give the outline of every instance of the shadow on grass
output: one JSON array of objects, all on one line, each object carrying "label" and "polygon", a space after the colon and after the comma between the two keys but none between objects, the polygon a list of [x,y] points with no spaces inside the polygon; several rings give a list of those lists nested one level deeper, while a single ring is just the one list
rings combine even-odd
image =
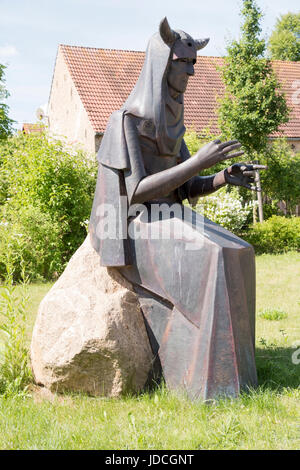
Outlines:
[{"label": "shadow on grass", "polygon": [[300,365],[294,364],[292,358],[296,350],[293,348],[288,348],[273,346],[269,347],[261,348],[256,348],[256,361],[259,385],[272,390],[278,390],[286,387],[294,389],[299,388],[300,382]]}]

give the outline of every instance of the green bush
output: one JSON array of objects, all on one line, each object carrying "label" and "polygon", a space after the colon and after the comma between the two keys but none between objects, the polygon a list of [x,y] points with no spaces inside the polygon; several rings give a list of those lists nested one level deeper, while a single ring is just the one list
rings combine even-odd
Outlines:
[{"label": "green bush", "polygon": [[45,279],[49,279],[62,270],[63,246],[61,238],[60,227],[58,223],[52,220],[50,215],[42,212],[39,208],[30,205],[26,207],[15,208],[4,206],[7,211],[2,210],[2,215],[0,225],[0,277],[4,279],[6,274],[5,261],[8,252],[10,255],[14,271],[14,279],[18,281],[21,277],[21,261],[24,263],[26,275],[32,280]]},{"label": "green bush", "polygon": [[275,215],[280,216],[284,216],[283,210],[282,212],[277,201],[267,200],[268,201],[263,204],[263,214],[264,220],[268,220],[270,218]]},{"label": "green bush", "polygon": [[[65,264],[80,245],[86,236],[86,222],[90,215],[96,179],[96,166],[95,159],[89,157],[79,150],[67,150],[63,142],[50,138],[45,133],[38,135],[26,135],[20,134],[0,143],[0,206],[2,206],[2,231],[4,223],[8,223],[10,228],[5,228],[4,234],[13,246],[14,255],[20,248],[26,264],[26,272],[35,277],[40,276],[48,278],[56,271],[61,272]],[[21,233],[25,235],[18,240],[17,233]]]},{"label": "green bush", "polygon": [[262,223],[255,224],[244,234],[244,238],[253,245],[257,254],[264,253],[282,253],[293,250],[298,251],[300,250],[300,218],[294,217],[288,218],[280,216],[273,216]]},{"label": "green bush", "polygon": [[295,206],[300,203],[300,187],[299,183],[300,177],[300,153],[294,153],[291,148],[286,139],[277,139],[269,145],[265,153],[260,159],[260,163],[268,165],[268,170],[261,172],[261,182],[264,194],[274,201],[284,201],[286,205],[289,214],[293,214]]},{"label": "green bush", "polygon": [[26,342],[26,325],[28,320],[27,316],[28,312],[27,308],[29,299],[28,284],[29,279],[25,275],[23,259],[20,260],[21,270],[21,285],[17,286],[13,282],[14,267],[10,252],[6,252],[3,259],[5,267],[4,283],[0,287],[0,395],[9,396],[26,394],[27,387],[32,380],[32,375],[29,363],[29,354]]}]

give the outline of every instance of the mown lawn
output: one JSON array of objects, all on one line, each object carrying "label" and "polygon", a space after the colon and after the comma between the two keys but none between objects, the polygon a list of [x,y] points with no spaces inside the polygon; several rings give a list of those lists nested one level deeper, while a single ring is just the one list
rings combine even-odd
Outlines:
[{"label": "mown lawn", "polygon": [[[299,323],[300,309],[300,253],[288,253],[283,255],[265,255],[257,257],[257,362],[259,380],[259,388],[235,400],[225,400],[209,404],[193,402],[169,392],[162,387],[151,393],[120,399],[102,399],[78,395],[48,396],[36,392],[26,397],[0,398],[0,449],[206,449],[300,449],[300,392],[299,388],[300,366],[292,363],[292,355],[297,360],[300,356],[294,346],[298,340],[300,348],[300,327]],[[30,285],[30,297],[28,325],[28,338],[29,342],[38,304],[52,284]],[[268,310],[266,317],[283,319],[271,320],[262,316]]]}]

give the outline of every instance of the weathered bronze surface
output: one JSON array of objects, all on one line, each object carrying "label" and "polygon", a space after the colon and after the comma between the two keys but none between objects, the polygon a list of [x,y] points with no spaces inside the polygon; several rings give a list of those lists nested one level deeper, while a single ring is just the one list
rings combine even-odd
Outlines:
[{"label": "weathered bronze surface", "polygon": [[[193,75],[198,50],[207,45],[208,39],[196,40],[182,31],[173,31],[165,18],[161,23],[159,31],[149,41],[144,64],[138,82],[122,108],[111,115],[98,153],[99,173],[90,222],[90,232],[93,245],[99,254],[101,265],[117,267],[124,276],[133,283],[138,294],[154,355],[154,375],[162,373],[168,386],[173,389],[184,389],[191,398],[214,398],[220,395],[235,396],[244,389],[257,383],[254,353],[255,321],[255,276],[254,253],[251,246],[226,230],[182,205],[182,200],[187,199],[192,203],[202,196],[215,191],[227,183],[252,188],[254,166],[243,163],[236,164],[219,173],[204,177],[197,174],[223,160],[243,155],[240,143],[235,140],[223,143],[216,140],[204,146],[191,158],[183,138],[185,133],[183,97],[189,77]],[[112,208],[116,230],[113,237],[104,237],[101,231],[105,219],[99,207]],[[162,234],[167,226],[170,230],[168,238],[132,237],[130,233],[137,233],[154,228]],[[165,203],[159,216],[152,214],[152,207]],[[174,218],[170,209],[173,204],[178,208]],[[141,203],[139,211],[126,212]]]}]

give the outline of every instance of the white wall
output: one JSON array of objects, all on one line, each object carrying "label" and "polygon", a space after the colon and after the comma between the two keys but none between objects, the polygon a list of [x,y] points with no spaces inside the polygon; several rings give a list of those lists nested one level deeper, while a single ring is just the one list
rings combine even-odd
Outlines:
[{"label": "white wall", "polygon": [[55,67],[48,106],[49,128],[50,133],[61,138],[65,138],[68,143],[74,145],[78,144],[91,154],[95,154],[95,132],[91,124],[72,79],[65,61],[60,47],[59,46]]}]

